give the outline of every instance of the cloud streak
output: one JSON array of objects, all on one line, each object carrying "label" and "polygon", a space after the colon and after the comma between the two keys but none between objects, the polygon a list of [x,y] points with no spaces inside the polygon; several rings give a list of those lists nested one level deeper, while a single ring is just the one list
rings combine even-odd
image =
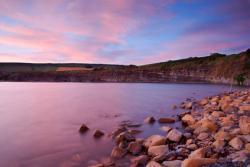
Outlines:
[{"label": "cloud streak", "polygon": [[[244,9],[250,8],[249,1],[229,1],[235,5],[229,5],[228,1],[224,0],[220,1],[208,1],[198,2],[190,1],[161,0],[157,1],[151,0],[105,0],[101,1],[95,0],[90,1],[84,0],[0,0],[0,61],[45,62],[68,62],[101,63],[138,64],[155,62],[181,58],[192,56],[200,56],[219,51],[225,52],[236,51],[248,47],[250,36],[249,27],[250,29],[249,11]],[[212,14],[200,13],[199,9],[210,11],[214,6]],[[23,48],[21,54],[18,48]],[[195,15],[200,16],[193,20]],[[181,7],[188,4],[187,8]]]}]

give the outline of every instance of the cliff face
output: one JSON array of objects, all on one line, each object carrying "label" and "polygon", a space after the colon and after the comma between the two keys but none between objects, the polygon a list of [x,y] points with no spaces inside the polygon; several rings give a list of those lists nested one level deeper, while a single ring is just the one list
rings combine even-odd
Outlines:
[{"label": "cliff face", "polygon": [[241,73],[245,79],[245,85],[250,85],[250,50],[246,51],[238,54],[225,56],[227,55],[215,54],[207,57],[197,58],[191,58],[174,61],[171,61],[153,64],[141,66],[130,66],[108,65],[78,64],[10,64],[0,64],[0,81],[37,81],[60,82],[194,82],[217,83],[224,83],[229,84],[237,82],[233,79]]}]

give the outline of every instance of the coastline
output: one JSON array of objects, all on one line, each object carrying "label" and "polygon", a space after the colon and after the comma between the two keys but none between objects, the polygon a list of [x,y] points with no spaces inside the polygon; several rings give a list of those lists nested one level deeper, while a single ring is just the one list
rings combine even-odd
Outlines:
[{"label": "coastline", "polygon": [[[165,117],[156,119],[152,116],[145,119],[143,124],[154,124],[157,120],[162,126],[162,130],[166,132],[166,136],[156,134],[145,138],[137,138],[136,134],[141,132],[134,130],[141,125],[129,122],[124,123],[113,132],[111,137],[116,144],[111,152],[110,159],[106,159],[105,162],[90,165],[88,166],[95,167],[128,166],[135,167],[145,166],[148,167],[189,167],[210,166],[214,167],[219,166],[247,166],[250,162],[250,90],[244,90],[227,93],[223,93],[216,96],[209,97],[199,100],[188,99],[179,106],[172,106],[175,107],[183,108],[184,112],[175,117]],[[171,125],[176,122],[182,122],[184,129],[172,128]],[[97,137],[103,137],[101,135]]]}]

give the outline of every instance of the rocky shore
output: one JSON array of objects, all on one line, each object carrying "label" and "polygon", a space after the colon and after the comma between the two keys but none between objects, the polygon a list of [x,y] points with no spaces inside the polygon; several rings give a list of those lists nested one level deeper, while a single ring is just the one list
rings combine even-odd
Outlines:
[{"label": "rocky shore", "polygon": [[[225,93],[212,97],[208,97],[198,101],[192,99],[188,99],[179,106],[173,106],[173,108],[181,108],[185,111],[174,118],[159,118],[149,117],[144,120],[144,124],[153,124],[157,121],[162,125],[161,129],[165,131],[166,135],[155,134],[146,138],[137,138],[136,135],[141,130],[133,130],[132,127],[139,127],[141,124],[134,124],[130,122],[123,122],[118,129],[113,132],[111,136],[115,143],[115,145],[111,152],[110,158],[101,163],[91,165],[91,167],[148,167],[199,167],[203,166],[214,167],[224,166],[241,167],[250,167],[250,90],[244,90],[235,92]],[[171,124],[180,121],[183,125],[183,129],[172,128]],[[89,129],[83,125],[80,130],[82,134]],[[96,136],[96,131],[93,137],[100,137],[104,134]]]}]

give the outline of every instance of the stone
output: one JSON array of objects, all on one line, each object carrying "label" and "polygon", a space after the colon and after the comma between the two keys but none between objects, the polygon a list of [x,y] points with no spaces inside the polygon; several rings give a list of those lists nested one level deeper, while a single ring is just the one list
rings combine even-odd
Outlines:
[{"label": "stone", "polygon": [[103,136],[104,134],[105,133],[100,130],[95,130],[93,134],[93,135],[95,138],[99,138]]},{"label": "stone", "polygon": [[119,159],[125,156],[127,152],[127,150],[122,148],[116,147],[114,147],[111,153],[111,157],[114,158]]},{"label": "stone", "polygon": [[165,161],[161,164],[165,167],[181,167],[182,161],[180,160],[174,160],[172,161]]},{"label": "stone", "polygon": [[185,109],[192,109],[193,106],[193,102],[189,102],[185,104]]},{"label": "stone", "polygon": [[212,164],[216,162],[216,159],[208,158],[187,158],[189,159],[185,159],[182,163],[182,166],[180,167],[201,167],[207,165]]},{"label": "stone", "polygon": [[159,135],[153,135],[149,137],[145,140],[144,145],[144,146],[148,148],[148,147],[153,146],[164,145],[166,141],[166,137]]},{"label": "stone", "polygon": [[182,135],[187,139],[191,138],[192,136],[192,134],[191,133],[187,133],[187,132]]},{"label": "stone", "polygon": [[159,146],[153,146],[149,147],[148,151],[148,155],[155,157],[155,156],[162,155],[168,153],[169,149],[167,145],[161,145]]},{"label": "stone", "polygon": [[223,140],[218,139],[218,141],[217,139],[214,143],[213,141],[212,147],[213,146],[215,151],[218,152],[222,151],[225,145],[225,141]]},{"label": "stone", "polygon": [[166,117],[161,117],[163,118],[159,118],[158,121],[160,123],[174,123],[175,121],[175,119]]},{"label": "stone", "polygon": [[226,140],[227,141],[231,139],[232,137],[229,133],[224,131],[225,130],[221,130],[215,134],[214,137],[215,140]]},{"label": "stone", "polygon": [[233,138],[231,141],[230,139],[229,145],[233,147],[233,148],[237,150],[241,150],[242,149],[244,144],[240,138],[238,137]]},{"label": "stone", "polygon": [[112,133],[113,137],[115,137],[121,133],[127,131],[127,128],[123,126],[121,127],[120,127],[117,129]]},{"label": "stone", "polygon": [[189,139],[186,141],[186,145],[189,145],[193,143],[195,141],[193,139]]},{"label": "stone", "polygon": [[179,142],[182,136],[182,132],[180,132],[180,131],[176,129],[172,129],[167,135],[167,139],[171,140],[169,141]]},{"label": "stone", "polygon": [[91,165],[87,167],[105,167],[104,164],[97,164],[95,165]]},{"label": "stone", "polygon": [[214,111],[211,115],[217,118],[220,117],[224,117],[225,116],[224,112],[218,111]]},{"label": "stone", "polygon": [[142,148],[142,143],[137,141],[133,142],[130,142],[128,146],[128,151],[134,155],[137,155],[141,152]]},{"label": "stone", "polygon": [[245,150],[248,150],[250,153],[250,143],[246,143],[248,144],[245,144]]},{"label": "stone", "polygon": [[128,142],[136,140],[135,139],[135,137],[131,134],[129,132],[125,131],[126,132],[123,132],[116,136],[115,140],[117,144],[118,144],[124,141]]},{"label": "stone", "polygon": [[80,133],[84,133],[90,129],[84,124],[82,124],[79,130]]},{"label": "stone", "polygon": [[181,119],[183,123],[187,124],[188,125],[193,125],[196,121],[191,114],[185,114],[187,115],[183,115],[185,116],[181,118],[183,119]]},{"label": "stone", "polygon": [[228,156],[227,157],[228,159],[232,159],[233,162],[244,162],[248,159],[250,152],[246,150],[242,150],[235,152],[231,154]]},{"label": "stone", "polygon": [[147,117],[144,121],[145,123],[152,124],[155,122],[155,118],[153,117]]},{"label": "stone", "polygon": [[187,148],[191,150],[195,150],[199,147],[195,144],[189,144],[191,145],[187,145]]},{"label": "stone", "polygon": [[207,149],[205,148],[200,148],[192,152],[191,153],[189,156],[189,158],[205,158],[206,152]]},{"label": "stone", "polygon": [[204,140],[208,138],[209,138],[209,134],[204,132],[202,133],[200,133],[197,137],[198,140]]},{"label": "stone", "polygon": [[129,133],[133,135],[138,134],[142,132],[141,130],[133,129],[129,129],[128,132]]},{"label": "stone", "polygon": [[162,165],[154,161],[150,161],[146,166],[147,167],[162,167]]},{"label": "stone", "polygon": [[201,122],[201,126],[202,128],[206,128],[210,130],[212,132],[216,132],[218,128],[218,127],[215,122],[207,119],[203,119]]},{"label": "stone", "polygon": [[203,106],[209,103],[208,99],[203,99],[198,103],[201,103],[199,104]]},{"label": "stone", "polygon": [[243,105],[239,107],[239,110],[245,112],[246,111],[250,111],[250,105],[248,104],[249,105],[245,104],[247,105]]},{"label": "stone", "polygon": [[131,159],[132,166],[136,167],[141,166],[146,166],[148,159],[149,159],[147,155],[141,155],[137,157]]},{"label": "stone", "polygon": [[168,126],[162,126],[160,129],[165,132],[169,132],[172,128]]},{"label": "stone", "polygon": [[250,117],[248,116],[241,116],[239,119],[239,126],[241,130],[242,134],[250,134]]}]

